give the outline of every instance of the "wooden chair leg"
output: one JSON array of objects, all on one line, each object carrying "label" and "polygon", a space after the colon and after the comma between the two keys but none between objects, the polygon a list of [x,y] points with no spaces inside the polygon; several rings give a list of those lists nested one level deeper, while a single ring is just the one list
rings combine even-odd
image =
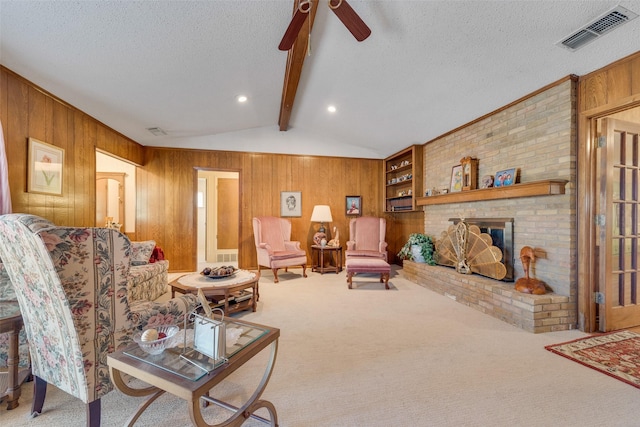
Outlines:
[{"label": "wooden chair leg", "polygon": [[277,274],[277,270],[279,269],[275,268],[273,269],[272,270],[274,274],[274,283],[278,283],[279,281]]},{"label": "wooden chair leg", "polygon": [[305,278],[307,277],[306,270],[306,264],[304,264],[302,265],[303,273],[303,277]]},{"label": "wooden chair leg", "polygon": [[47,382],[40,378],[34,375],[34,390],[31,414],[32,417],[35,417],[41,414],[44,402],[46,396]]},{"label": "wooden chair leg", "polygon": [[86,406],[87,426],[90,427],[100,427],[101,415],[101,400],[97,399],[87,404]]}]

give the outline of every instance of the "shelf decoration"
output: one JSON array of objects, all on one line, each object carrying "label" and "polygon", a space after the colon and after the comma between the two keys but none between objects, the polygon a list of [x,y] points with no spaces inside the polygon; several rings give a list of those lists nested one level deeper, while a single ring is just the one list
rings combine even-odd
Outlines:
[{"label": "shelf decoration", "polygon": [[512,185],[518,182],[518,168],[512,168],[496,172],[494,184],[495,187],[504,187]]},{"label": "shelf decoration", "polygon": [[463,157],[460,161],[462,168],[462,191],[474,190],[477,189],[478,165],[478,159],[470,157]]},{"label": "shelf decoration", "polygon": [[452,193],[457,192],[461,192],[463,183],[462,176],[463,178],[462,169],[462,165],[457,165],[452,168],[450,187],[449,191]]}]

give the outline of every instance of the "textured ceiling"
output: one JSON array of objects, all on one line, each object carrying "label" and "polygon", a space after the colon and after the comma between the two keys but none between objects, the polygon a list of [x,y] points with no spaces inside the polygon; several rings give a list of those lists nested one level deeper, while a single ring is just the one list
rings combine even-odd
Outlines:
[{"label": "textured ceiling", "polygon": [[[640,15],[640,1],[348,1],[372,30],[371,37],[359,44],[326,5],[326,0],[320,1],[311,39],[311,55],[306,60],[288,131],[280,132],[277,125],[287,54],[276,49],[292,16],[293,0],[170,1],[0,1],[0,63],[143,145],[240,151],[383,158],[410,145],[425,142],[570,74],[583,75],[640,50],[640,17],[573,53],[556,45],[558,41],[618,4]],[[168,136],[156,137],[148,133],[149,126],[167,130]],[[234,100],[239,93],[249,96],[248,103],[240,105]],[[337,114],[326,113],[328,104],[337,106]]]}]

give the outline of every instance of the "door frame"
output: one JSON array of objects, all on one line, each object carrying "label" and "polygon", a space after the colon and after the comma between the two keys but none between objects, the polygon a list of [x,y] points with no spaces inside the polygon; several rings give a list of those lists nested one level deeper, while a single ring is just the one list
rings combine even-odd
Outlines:
[{"label": "door frame", "polygon": [[238,216],[238,252],[237,259],[238,267],[241,268],[242,239],[241,232],[243,226],[242,207],[243,194],[242,185],[242,169],[236,169],[210,168],[206,167],[194,167],[193,178],[193,224],[196,224],[196,229],[193,235],[193,244],[195,249],[192,260],[194,267],[193,271],[196,271],[198,266],[198,246],[197,235],[198,213],[197,200],[199,171],[216,172],[230,172],[238,174],[238,208],[237,212]]},{"label": "door frame", "polygon": [[[599,196],[596,191],[597,170],[596,139],[597,135],[596,130],[597,120],[619,112],[640,106],[640,97],[631,97],[606,105],[578,113],[578,134],[577,203],[578,285],[578,328],[585,332],[597,332],[599,327],[598,322],[598,312],[595,300],[595,294],[597,290],[597,281],[593,273],[597,271],[598,266],[597,249],[598,231],[594,220]],[[578,97],[583,92],[578,91]]]}]

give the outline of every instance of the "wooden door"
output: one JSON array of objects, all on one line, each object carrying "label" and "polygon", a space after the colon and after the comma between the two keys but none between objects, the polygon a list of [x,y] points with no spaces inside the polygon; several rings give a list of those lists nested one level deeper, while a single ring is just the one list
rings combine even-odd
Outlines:
[{"label": "wooden door", "polygon": [[217,180],[218,192],[217,215],[217,249],[238,249],[239,219],[239,179],[220,178]]},{"label": "wooden door", "polygon": [[640,125],[615,119],[606,118],[602,120],[600,152],[600,201],[598,221],[599,227],[599,270],[599,289],[605,301],[599,301],[599,330],[604,331],[611,331],[640,325],[640,296],[638,291],[640,275],[640,149],[639,145]]}]

